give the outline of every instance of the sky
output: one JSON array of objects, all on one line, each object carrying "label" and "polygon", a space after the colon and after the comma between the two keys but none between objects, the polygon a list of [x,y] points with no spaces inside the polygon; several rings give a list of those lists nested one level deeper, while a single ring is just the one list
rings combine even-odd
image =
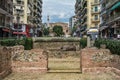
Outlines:
[{"label": "sky", "polygon": [[47,22],[47,15],[51,16],[50,17],[50,22],[69,22],[69,18],[72,16],[74,16],[74,10],[75,0],[43,0],[43,6],[42,19],[43,23],[46,22]]}]

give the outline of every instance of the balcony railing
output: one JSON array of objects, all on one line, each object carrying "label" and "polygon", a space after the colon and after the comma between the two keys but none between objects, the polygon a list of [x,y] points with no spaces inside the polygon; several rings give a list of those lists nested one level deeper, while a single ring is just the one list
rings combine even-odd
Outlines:
[{"label": "balcony railing", "polygon": [[100,27],[106,26],[106,21],[103,21],[100,25]]},{"label": "balcony railing", "polygon": [[100,0],[100,4],[102,4],[106,2],[106,0]]},{"label": "balcony railing", "polygon": [[92,20],[91,18],[92,22],[100,22],[100,21],[99,17],[98,19],[92,18]]},{"label": "balcony railing", "polygon": [[118,18],[120,18],[120,12],[116,14],[112,16],[111,16],[107,19],[107,23],[108,23],[112,22]]},{"label": "balcony railing", "polygon": [[100,4],[99,0],[98,2],[92,2],[91,5],[100,5]]},{"label": "balcony railing", "polygon": [[3,3],[1,6],[0,4],[0,8],[1,8],[6,11],[7,11],[7,9]]},{"label": "balcony railing", "polygon": [[97,11],[93,10],[90,12],[93,14],[99,14],[100,12],[100,10]]},{"label": "balcony railing", "polygon": [[108,8],[115,4],[115,3],[120,1],[120,0],[109,0],[109,1],[106,5],[107,9]]}]

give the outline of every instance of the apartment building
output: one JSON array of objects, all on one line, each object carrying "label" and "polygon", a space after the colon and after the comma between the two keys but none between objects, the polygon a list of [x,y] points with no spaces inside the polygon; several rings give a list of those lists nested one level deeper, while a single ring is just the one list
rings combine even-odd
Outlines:
[{"label": "apartment building", "polygon": [[69,19],[69,26],[70,30],[72,30],[74,26],[76,21],[76,18],[77,17],[73,16]]},{"label": "apartment building", "polygon": [[14,6],[13,15],[14,13],[14,20],[13,20],[15,24],[22,24],[20,25],[24,24],[28,24],[30,27],[30,31],[31,37],[38,36],[42,35],[40,34],[39,33],[41,29],[42,23],[41,17],[42,19],[42,13],[41,15],[42,11],[42,0],[13,0]]},{"label": "apartment building", "polygon": [[[27,24],[27,19],[26,14],[27,16],[26,11],[28,7],[26,7],[27,5],[26,4],[27,0],[13,0],[14,5],[13,12],[14,18],[13,22],[17,24],[17,23],[22,24]],[[26,6],[25,7],[25,5],[26,5]]]},{"label": "apartment building", "polygon": [[13,14],[12,10],[13,12],[12,8],[13,10],[13,1],[11,0],[0,0],[0,37],[9,37],[11,33],[11,29],[13,18],[12,14]]},{"label": "apartment building", "polygon": [[120,0],[102,0],[100,1],[101,5],[101,15],[100,13],[101,18],[100,29],[100,34],[101,38],[118,38],[118,37],[120,34]]},{"label": "apartment building", "polygon": [[77,19],[77,24],[76,22],[77,29],[77,33],[80,34],[78,35],[82,37],[87,34],[93,34],[93,36],[97,35],[98,33],[98,29],[100,22],[100,16],[99,18],[100,12],[100,5],[99,0],[76,0],[75,8],[75,12]]}]

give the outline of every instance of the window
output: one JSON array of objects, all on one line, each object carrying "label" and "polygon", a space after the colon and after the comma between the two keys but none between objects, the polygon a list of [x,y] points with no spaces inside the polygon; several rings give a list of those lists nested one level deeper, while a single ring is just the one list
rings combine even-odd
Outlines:
[{"label": "window", "polygon": [[97,11],[98,13],[98,7],[96,6],[94,8],[96,13]]},{"label": "window", "polygon": [[98,20],[98,15],[95,15],[94,20]]},{"label": "window", "polygon": [[65,31],[68,33],[68,30]]}]

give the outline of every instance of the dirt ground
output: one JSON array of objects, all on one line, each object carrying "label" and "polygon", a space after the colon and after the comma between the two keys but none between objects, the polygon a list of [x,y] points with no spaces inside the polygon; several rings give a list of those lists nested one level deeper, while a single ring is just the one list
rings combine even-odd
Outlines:
[{"label": "dirt ground", "polygon": [[76,69],[80,70],[80,59],[78,58],[65,58],[61,59],[55,58],[50,58],[48,61],[48,68],[51,70],[78,70]]},{"label": "dirt ground", "polygon": [[87,74],[73,73],[50,73],[42,74],[28,73],[29,74],[25,73],[13,73],[6,78],[3,80],[120,80],[120,79],[115,78],[115,75],[112,73],[106,73],[92,74]]}]

